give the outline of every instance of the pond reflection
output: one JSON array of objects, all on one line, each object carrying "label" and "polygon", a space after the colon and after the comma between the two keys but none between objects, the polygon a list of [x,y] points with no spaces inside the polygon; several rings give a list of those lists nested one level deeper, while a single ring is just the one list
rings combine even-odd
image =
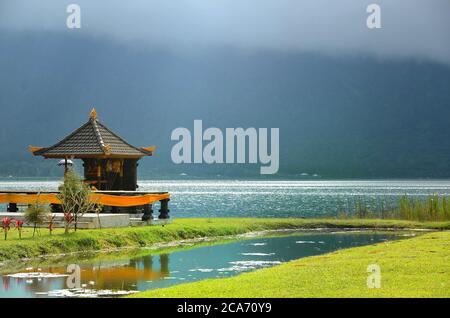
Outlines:
[{"label": "pond reflection", "polygon": [[371,244],[399,238],[398,234],[356,233],[304,233],[287,236],[269,237],[260,237],[214,245],[210,245],[158,254],[154,252],[141,256],[118,256],[119,260],[102,260],[98,258],[91,261],[80,261],[80,264],[73,264],[73,258],[54,266],[31,267],[2,276],[3,287],[0,291],[0,297],[91,297],[120,295],[143,290],[166,287],[176,284],[210,278],[218,278],[232,276],[239,273],[272,266],[303,257],[322,254],[344,248]]},{"label": "pond reflection", "polygon": [[[102,290],[135,290],[139,281],[144,281],[161,280],[170,275],[169,264],[169,254],[161,254],[157,255],[149,255],[136,259],[108,262],[100,262],[92,265],[90,264],[80,265],[79,286],[73,286],[76,288],[80,288]],[[67,289],[72,287],[69,281],[73,273],[69,271],[67,266],[50,266],[43,268],[28,268],[22,272],[2,276],[3,289],[0,295],[10,297],[16,295],[15,290],[20,289],[21,291],[20,296],[46,295],[49,290],[60,290]],[[14,291],[9,295],[4,295],[11,289]]]}]

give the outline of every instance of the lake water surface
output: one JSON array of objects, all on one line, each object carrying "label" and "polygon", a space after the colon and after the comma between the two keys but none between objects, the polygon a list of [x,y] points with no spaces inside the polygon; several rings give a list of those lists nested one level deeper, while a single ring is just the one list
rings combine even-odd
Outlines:
[{"label": "lake water surface", "polygon": [[[397,181],[389,180],[367,181],[252,181],[222,180],[218,181],[208,180],[171,180],[157,181],[144,180],[139,182],[139,190],[146,191],[169,191],[173,195],[170,204],[171,215],[177,217],[305,217],[329,215],[337,214],[339,210],[353,210],[355,198],[363,200],[370,206],[379,204],[380,200],[385,200],[386,206],[396,205],[398,197],[406,194],[412,197],[424,197],[430,194],[450,195],[450,181],[433,181],[419,180]],[[8,189],[53,190],[57,189],[59,181],[25,181],[9,180],[0,182],[0,191]]]},{"label": "lake water surface", "polygon": [[[66,274],[74,271],[68,266],[74,262],[73,257],[65,261],[60,259],[56,265],[52,266],[36,263],[25,268],[15,270],[2,276],[3,288],[0,289],[0,297],[90,297],[107,296],[164,287],[211,278],[229,277],[237,274],[280,264],[294,259],[331,252],[340,249],[377,243],[401,238],[405,234],[357,233],[297,233],[286,236],[270,237],[258,237],[225,243],[178,250],[168,253],[160,253],[149,251],[143,255],[119,257],[113,260],[104,260],[98,257],[91,261],[80,258],[75,265],[80,266],[80,279],[78,285],[72,285],[77,282]],[[365,272],[367,268],[360,268]]]}]

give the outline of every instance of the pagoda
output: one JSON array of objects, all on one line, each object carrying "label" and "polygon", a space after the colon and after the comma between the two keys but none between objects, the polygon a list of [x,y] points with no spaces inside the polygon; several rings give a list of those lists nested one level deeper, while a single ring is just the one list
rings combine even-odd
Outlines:
[{"label": "pagoda", "polygon": [[46,148],[29,146],[29,148],[33,155],[48,158],[59,158],[65,160],[67,170],[67,161],[74,159],[81,159],[83,162],[85,182],[89,183],[93,189],[104,191],[136,191],[137,187],[137,173],[138,161],[145,156],[152,156],[156,147],[137,147],[130,144],[107,127],[98,120],[96,110],[92,109],[90,113],[90,117],[87,122],[63,139],[52,146]]}]

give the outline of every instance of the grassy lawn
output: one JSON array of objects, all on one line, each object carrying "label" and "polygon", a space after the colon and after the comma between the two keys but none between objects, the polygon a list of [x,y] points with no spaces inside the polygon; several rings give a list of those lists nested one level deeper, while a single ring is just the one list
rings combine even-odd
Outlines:
[{"label": "grassy lawn", "polygon": [[[139,293],[130,297],[178,297],[182,298],[199,297],[250,297],[254,298],[267,297],[450,297],[450,231],[429,233],[413,238],[397,241],[381,243],[369,246],[347,249],[319,256],[310,257],[293,261],[267,269],[263,269],[229,278],[207,280]],[[371,264],[378,264],[381,269],[381,288],[368,288],[366,283],[369,274],[366,267]]]},{"label": "grassy lawn", "polygon": [[370,219],[366,220],[356,219],[341,220],[333,219],[316,219],[272,218],[268,219],[260,218],[203,218],[199,219],[175,219],[173,223],[165,226],[151,226],[89,230],[79,230],[75,233],[63,234],[63,230],[58,229],[50,236],[47,229],[40,229],[40,236],[31,237],[32,229],[25,227],[21,241],[18,237],[17,229],[10,229],[7,240],[0,239],[0,261],[13,260],[36,257],[46,255],[84,251],[95,251],[123,247],[137,247],[150,246],[157,243],[196,238],[234,235],[254,231],[281,229],[320,228],[411,228],[450,229],[450,222],[418,222]]}]

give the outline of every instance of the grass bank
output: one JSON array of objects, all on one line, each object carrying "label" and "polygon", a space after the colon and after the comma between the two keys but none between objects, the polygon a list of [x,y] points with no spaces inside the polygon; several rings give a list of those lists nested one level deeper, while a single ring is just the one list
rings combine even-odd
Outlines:
[{"label": "grass bank", "polygon": [[41,229],[41,236],[31,237],[32,229],[25,228],[20,240],[16,230],[10,230],[7,240],[0,240],[0,261],[17,260],[25,258],[33,258],[46,255],[79,252],[95,251],[126,247],[144,247],[159,243],[188,239],[234,235],[255,231],[283,229],[341,228],[396,228],[400,229],[419,228],[440,230],[445,229],[450,229],[450,222],[419,222],[369,219],[370,220],[352,219],[341,220],[334,219],[260,218],[218,218],[210,219],[177,219],[171,224],[164,226],[152,226],[89,230],[79,230],[75,233],[63,234],[61,230],[55,231],[53,235],[47,235],[48,231]]},{"label": "grass bank", "polygon": [[[178,297],[182,298],[203,297],[249,297],[253,298],[276,297],[450,297],[450,231],[425,234],[414,238],[348,249],[322,255],[297,260],[277,266],[225,279],[213,279],[144,292],[133,295],[132,297]],[[380,266],[381,272],[381,288],[367,288],[367,281],[369,274],[366,267],[371,264],[376,264]]]}]

